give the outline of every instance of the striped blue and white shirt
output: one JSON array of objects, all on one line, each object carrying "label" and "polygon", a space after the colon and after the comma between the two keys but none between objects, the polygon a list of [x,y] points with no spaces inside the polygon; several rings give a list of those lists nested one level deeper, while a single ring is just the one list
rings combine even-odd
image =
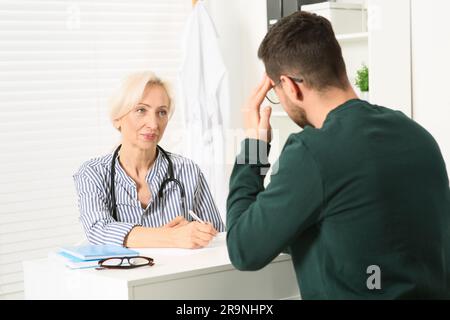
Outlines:
[{"label": "striped blue and white shirt", "polygon": [[[73,176],[78,196],[78,205],[80,212],[80,219],[89,242],[93,244],[114,244],[123,246],[125,238],[134,226],[155,227],[160,227],[172,220],[177,216],[181,215],[191,222],[191,216],[186,216],[181,207],[179,187],[173,182],[166,183],[161,200],[158,196],[159,189],[168,172],[168,161],[159,151],[157,157],[146,177],[152,196],[147,208],[143,209],[138,198],[136,183],[125,173],[117,158],[115,162],[115,192],[118,222],[114,220],[110,211],[111,204],[110,183],[112,154],[90,160],[84,163]],[[174,177],[182,183],[185,189],[187,210],[193,210],[202,220],[211,222],[215,229],[220,232],[226,229],[214,201],[204,176],[199,167],[192,161],[179,155],[168,153],[173,164]]]}]

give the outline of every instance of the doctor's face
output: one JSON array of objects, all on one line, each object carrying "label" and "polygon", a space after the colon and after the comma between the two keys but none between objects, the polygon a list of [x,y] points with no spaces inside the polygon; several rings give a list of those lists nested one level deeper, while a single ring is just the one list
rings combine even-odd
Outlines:
[{"label": "doctor's face", "polygon": [[122,135],[122,142],[130,144],[141,149],[147,149],[152,147],[156,147],[157,143],[161,140],[168,122],[169,116],[169,107],[170,101],[166,90],[161,85],[153,85],[146,88],[140,102],[132,109],[120,119],[117,121]]}]

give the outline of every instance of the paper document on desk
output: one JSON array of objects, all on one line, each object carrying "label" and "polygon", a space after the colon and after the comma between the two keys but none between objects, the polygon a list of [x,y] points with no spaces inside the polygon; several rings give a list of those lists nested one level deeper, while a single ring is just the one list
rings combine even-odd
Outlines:
[{"label": "paper document on desk", "polygon": [[207,247],[198,249],[192,249],[170,248],[132,248],[138,251],[140,255],[144,256],[148,256],[150,257],[158,255],[183,256],[191,255],[206,252],[213,248],[221,247],[222,246],[226,246],[226,232],[222,232],[217,234],[217,235],[211,242]]}]

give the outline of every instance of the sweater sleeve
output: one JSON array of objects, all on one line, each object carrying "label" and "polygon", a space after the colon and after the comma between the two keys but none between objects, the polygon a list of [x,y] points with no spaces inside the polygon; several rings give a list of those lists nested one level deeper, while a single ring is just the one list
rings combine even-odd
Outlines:
[{"label": "sweater sleeve", "polygon": [[227,201],[227,243],[230,260],[237,269],[244,270],[256,270],[265,266],[289,246],[291,242],[310,226],[319,219],[323,198],[323,191],[321,178],[317,165],[300,139],[291,135],[286,143],[280,156],[272,171],[271,180],[268,186],[264,190],[264,178],[267,165],[263,158],[267,159],[269,144],[259,140],[247,139],[243,141],[241,153],[237,157],[230,180],[230,189]]}]

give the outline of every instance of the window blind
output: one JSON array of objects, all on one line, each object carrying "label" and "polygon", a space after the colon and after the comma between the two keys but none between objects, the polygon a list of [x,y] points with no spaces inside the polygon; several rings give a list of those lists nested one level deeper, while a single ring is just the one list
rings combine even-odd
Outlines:
[{"label": "window blind", "polygon": [[[110,152],[119,139],[108,118],[107,99],[126,74],[140,70],[151,70],[170,81],[175,81],[181,55],[179,47],[181,31],[191,10],[191,0],[131,0],[48,1],[0,0],[0,144],[1,148],[0,185],[0,299],[23,299],[23,278],[22,261],[47,257],[48,252],[62,245],[75,243],[85,238],[78,220],[78,212],[72,175],[84,161]],[[176,112],[167,129],[166,136],[181,120]]]}]

